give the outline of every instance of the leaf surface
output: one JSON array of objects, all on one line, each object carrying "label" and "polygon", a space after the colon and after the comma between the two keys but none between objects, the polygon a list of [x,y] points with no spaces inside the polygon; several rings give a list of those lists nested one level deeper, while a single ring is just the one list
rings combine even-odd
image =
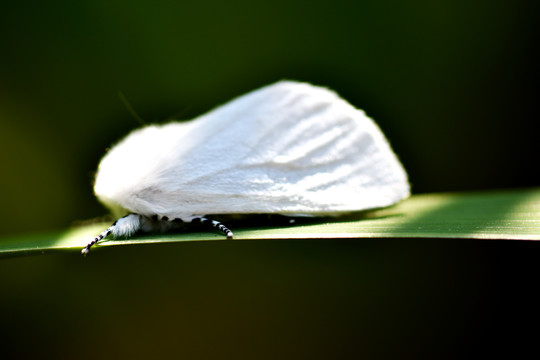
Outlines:
[{"label": "leaf surface", "polygon": [[[339,218],[310,220],[306,224],[303,220],[289,225],[254,227],[241,221],[233,230],[236,237],[232,241],[243,240],[347,238],[451,238],[478,239],[525,240],[540,240],[540,188],[528,189],[474,192],[466,193],[440,193],[415,195],[393,207],[355,214]],[[0,240],[0,256],[20,256],[61,251],[79,251],[97,234],[111,224],[99,223],[90,225],[75,227],[62,232],[30,235]],[[226,240],[224,236],[211,230],[137,236],[130,239],[105,239],[93,248],[92,251],[108,246],[191,241]]]}]

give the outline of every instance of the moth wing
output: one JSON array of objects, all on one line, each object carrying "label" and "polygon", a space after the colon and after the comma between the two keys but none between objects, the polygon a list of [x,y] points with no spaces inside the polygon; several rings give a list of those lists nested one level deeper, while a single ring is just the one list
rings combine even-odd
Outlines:
[{"label": "moth wing", "polygon": [[[391,205],[409,195],[409,186],[406,173],[378,126],[361,110],[355,108],[332,91],[305,83],[283,81],[262,88],[242,96],[190,122],[147,127],[133,133],[118,145],[102,160],[96,181],[96,194],[106,205],[144,214],[158,214],[176,217],[210,214],[264,213],[325,215],[376,208]],[[117,164],[131,155],[137,158],[134,164],[125,165],[119,170]]]}]

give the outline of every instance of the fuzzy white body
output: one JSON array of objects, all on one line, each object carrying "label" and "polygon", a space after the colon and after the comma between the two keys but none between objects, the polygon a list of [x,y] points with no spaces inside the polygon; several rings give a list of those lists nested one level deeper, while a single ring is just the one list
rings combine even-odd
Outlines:
[{"label": "fuzzy white body", "polygon": [[101,161],[96,177],[95,190],[96,196],[118,216],[132,212],[147,216],[157,215],[186,220],[205,214],[228,214],[261,213],[330,215],[388,206],[410,195],[406,173],[377,125],[360,110],[355,108],[330,90],[305,83],[282,81],[249,93],[191,121],[148,126],[133,132],[110,150]]}]

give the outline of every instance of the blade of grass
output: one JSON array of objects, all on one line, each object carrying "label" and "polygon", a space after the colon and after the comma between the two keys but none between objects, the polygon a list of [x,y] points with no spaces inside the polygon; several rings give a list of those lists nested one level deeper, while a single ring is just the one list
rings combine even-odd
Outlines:
[{"label": "blade of grass", "polygon": [[[481,239],[534,240],[540,240],[540,188],[529,189],[460,193],[427,194],[415,195],[393,207],[332,219],[325,219],[307,224],[257,228],[245,224],[233,229],[235,233],[235,240],[281,239],[356,238],[456,238]],[[89,240],[110,224],[103,223],[73,228],[63,232],[22,236],[16,238],[0,240],[0,256],[20,256],[60,251],[80,251]],[[221,234],[203,231],[139,236],[125,240],[104,240],[97,245],[95,250],[105,246],[190,241],[225,240]]]}]

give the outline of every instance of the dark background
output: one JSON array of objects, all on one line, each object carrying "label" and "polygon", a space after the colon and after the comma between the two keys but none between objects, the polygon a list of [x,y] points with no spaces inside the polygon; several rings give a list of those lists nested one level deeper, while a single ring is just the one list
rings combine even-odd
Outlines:
[{"label": "dark background", "polygon": [[116,1],[31,1],[3,2],[0,17],[0,148],[2,203],[1,234],[63,228],[74,220],[94,217],[106,213],[91,193],[93,173],[106,148],[140,124],[128,112],[118,95],[120,91],[146,122],[162,122],[172,118],[190,119],[236,96],[281,79],[295,79],[330,87],[372,116],[385,132],[409,173],[415,193],[534,186],[540,183],[540,171],[537,165],[537,132],[533,127],[537,111],[534,91],[539,81],[536,52],[537,1],[317,1],[183,1],[161,0],[149,2]]},{"label": "dark background", "polygon": [[534,359],[537,353],[539,315],[537,288],[539,250],[536,242],[435,239],[351,239],[345,240],[224,241],[142,246],[117,246],[95,251],[86,260],[74,253],[0,260],[0,300],[2,357],[8,359],[141,359],[158,358],[213,359],[479,359],[489,358]]},{"label": "dark background", "polygon": [[[171,1],[23,1],[2,2],[0,13],[0,183],[2,202],[0,235],[5,236],[65,228],[75,220],[97,217],[106,212],[92,195],[92,175],[106,148],[139,125],[120,100],[119,91],[148,123],[192,118],[236,96],[280,79],[295,79],[329,87],[376,119],[408,170],[414,193],[537,186],[540,182],[536,128],[538,72],[537,44],[538,1],[451,1]],[[540,252],[536,242],[423,239],[358,239],[348,240],[220,241],[97,249],[86,259],[75,253],[7,259],[0,261],[0,344],[5,358],[144,358],[182,356],[187,359],[366,358],[484,358],[495,354],[514,359],[529,349],[537,353],[537,288]]]}]

